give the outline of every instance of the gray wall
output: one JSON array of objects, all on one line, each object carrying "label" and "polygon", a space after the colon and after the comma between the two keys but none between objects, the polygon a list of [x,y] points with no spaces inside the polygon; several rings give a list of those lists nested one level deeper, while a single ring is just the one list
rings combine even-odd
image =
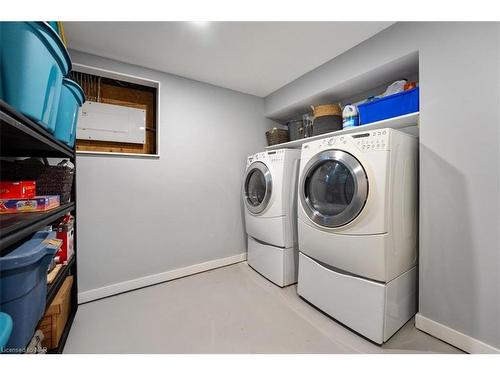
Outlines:
[{"label": "gray wall", "polygon": [[491,345],[500,348],[500,160],[499,156],[500,128],[500,27],[498,23],[398,23],[265,98],[266,114],[331,87],[339,81],[366,71],[414,51],[419,51],[421,97],[420,136],[421,173],[420,178],[420,273],[419,310],[423,316]]},{"label": "gray wall", "polygon": [[160,159],[143,159],[130,157],[78,156],[77,161],[79,288],[82,292],[207,261],[243,253],[246,249],[242,223],[240,189],[247,155],[262,150],[265,145],[265,130],[273,125],[263,117],[263,99],[210,85],[78,52],[70,51],[74,62],[159,81],[161,85],[160,120]]}]

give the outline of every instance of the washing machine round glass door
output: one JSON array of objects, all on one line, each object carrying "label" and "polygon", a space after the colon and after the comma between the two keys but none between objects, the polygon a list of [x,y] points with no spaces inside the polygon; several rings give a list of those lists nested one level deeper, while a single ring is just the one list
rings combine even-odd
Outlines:
[{"label": "washing machine round glass door", "polygon": [[355,219],[361,212],[365,204],[368,194],[368,180],[364,169],[359,161],[349,153],[339,150],[328,150],[317,154],[307,164],[301,177],[300,187],[300,197],[302,206],[311,220],[321,226],[332,228],[343,226]]},{"label": "washing machine round glass door", "polygon": [[247,170],[244,186],[244,194],[246,206],[251,213],[256,214],[262,213],[268,205],[272,192],[272,180],[270,171],[264,163],[260,162],[253,162]]}]

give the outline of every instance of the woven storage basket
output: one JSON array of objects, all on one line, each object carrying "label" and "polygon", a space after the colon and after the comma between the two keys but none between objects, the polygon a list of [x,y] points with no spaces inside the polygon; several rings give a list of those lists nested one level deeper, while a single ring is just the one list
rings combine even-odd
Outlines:
[{"label": "woven storage basket", "polygon": [[69,202],[71,197],[71,193],[74,176],[74,169],[67,166],[52,165],[44,164],[35,159],[28,159],[15,162],[2,161],[1,166],[1,180],[17,181],[22,180],[36,181],[36,195],[59,195],[61,204]]},{"label": "woven storage basket", "polygon": [[287,142],[289,141],[289,135],[288,130],[284,129],[280,129],[274,128],[273,129],[266,132],[266,136],[269,147],[270,146]]},{"label": "woven storage basket", "polygon": [[331,115],[342,116],[342,111],[339,105],[337,104],[327,104],[325,105],[320,105],[312,107],[313,111],[314,117],[331,116]]}]

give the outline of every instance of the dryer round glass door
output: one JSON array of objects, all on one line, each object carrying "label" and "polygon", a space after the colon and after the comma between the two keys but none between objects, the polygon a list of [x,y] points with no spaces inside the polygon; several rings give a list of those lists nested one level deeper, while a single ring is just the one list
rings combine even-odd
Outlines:
[{"label": "dryer round glass door", "polygon": [[244,188],[245,204],[249,211],[254,214],[258,214],[265,210],[269,202],[272,192],[272,180],[270,171],[264,163],[260,162],[255,162],[248,168],[245,179]]},{"label": "dryer round glass door", "polygon": [[349,153],[338,150],[328,150],[317,154],[307,164],[301,177],[300,187],[300,197],[302,206],[311,220],[319,225],[332,228],[342,226],[354,220],[361,212],[365,204],[368,194],[368,180],[365,172],[360,162]]}]

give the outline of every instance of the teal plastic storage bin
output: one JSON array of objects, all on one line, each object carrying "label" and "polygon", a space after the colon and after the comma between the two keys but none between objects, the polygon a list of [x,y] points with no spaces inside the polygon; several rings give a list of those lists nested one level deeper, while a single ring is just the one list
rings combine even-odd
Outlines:
[{"label": "teal plastic storage bin", "polygon": [[0,258],[0,310],[11,316],[13,323],[13,329],[9,340],[5,346],[11,352],[22,351],[29,344],[39,320],[43,317],[46,305],[47,283],[47,271],[49,263],[58,249],[58,245],[48,240],[55,239],[57,232],[49,231],[36,232],[30,239]]},{"label": "teal plastic storage bin", "polygon": [[78,117],[79,109],[85,101],[85,96],[81,87],[75,82],[67,78],[64,78],[61,92],[55,131],[55,137],[60,140],[73,147],[76,133],[76,128]]},{"label": "teal plastic storage bin", "polygon": [[59,29],[58,22],[56,21],[47,21],[47,22],[49,25],[50,26],[55,30],[58,35],[60,35],[60,31]]},{"label": "teal plastic storage bin", "polygon": [[11,317],[7,314],[2,312],[0,312],[0,353],[2,353],[6,344],[8,341],[10,337],[12,331],[12,327],[13,325]]},{"label": "teal plastic storage bin", "polygon": [[2,99],[21,112],[51,132],[55,129],[58,108],[63,77],[67,75],[71,69],[71,62],[67,51],[62,41],[56,32],[45,22],[0,22],[0,94]]}]

